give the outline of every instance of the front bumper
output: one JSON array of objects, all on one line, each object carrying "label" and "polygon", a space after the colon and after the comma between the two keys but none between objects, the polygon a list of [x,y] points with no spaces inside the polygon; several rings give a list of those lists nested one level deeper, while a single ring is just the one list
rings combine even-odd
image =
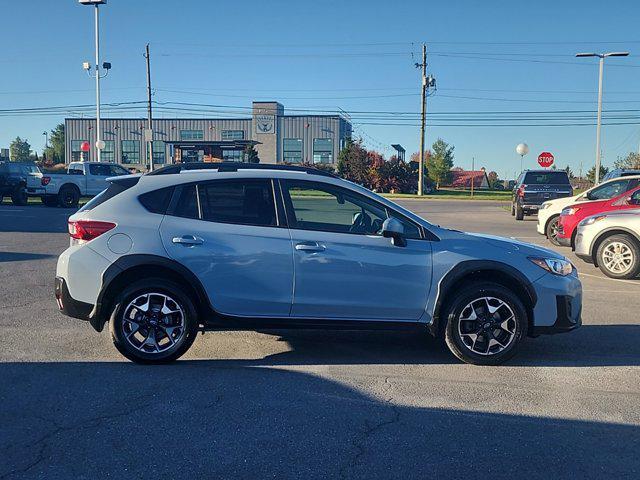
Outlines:
[{"label": "front bumper", "polygon": [[568,332],[581,326],[582,298],[582,284],[575,273],[565,277],[555,275],[548,273],[533,284],[538,295],[538,300],[534,308],[534,324],[530,332],[531,336]]},{"label": "front bumper", "polygon": [[95,306],[75,299],[70,295],[68,288],[64,279],[60,277],[55,277],[55,281],[54,292],[57,303],[60,310],[63,314],[71,317],[87,321],[90,320],[90,315],[94,307]]}]

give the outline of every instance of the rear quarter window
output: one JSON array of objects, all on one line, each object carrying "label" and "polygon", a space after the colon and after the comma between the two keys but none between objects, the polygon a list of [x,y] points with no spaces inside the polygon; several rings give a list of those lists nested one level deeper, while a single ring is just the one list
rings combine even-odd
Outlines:
[{"label": "rear quarter window", "polygon": [[150,213],[165,214],[171,200],[174,189],[174,187],[167,187],[142,194],[138,198],[141,203]]}]

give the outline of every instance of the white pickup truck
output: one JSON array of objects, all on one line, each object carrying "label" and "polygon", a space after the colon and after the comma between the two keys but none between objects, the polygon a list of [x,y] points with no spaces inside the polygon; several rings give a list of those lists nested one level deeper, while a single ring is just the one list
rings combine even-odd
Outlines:
[{"label": "white pickup truck", "polygon": [[44,189],[42,200],[46,206],[60,206],[68,208],[76,208],[81,197],[94,196],[107,188],[106,178],[131,174],[128,170],[119,165],[111,163],[85,162],[73,162],[68,165],[66,173],[47,174],[43,175],[41,182]]}]

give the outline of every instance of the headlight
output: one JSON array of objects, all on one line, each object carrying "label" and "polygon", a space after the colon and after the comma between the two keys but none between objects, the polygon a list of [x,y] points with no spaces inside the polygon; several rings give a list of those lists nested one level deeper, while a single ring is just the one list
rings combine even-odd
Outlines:
[{"label": "headlight", "polygon": [[554,274],[562,276],[566,276],[572,273],[574,268],[572,264],[567,260],[563,259],[551,258],[533,257],[529,257],[530,261],[547,271]]},{"label": "headlight", "polygon": [[588,217],[580,222],[578,226],[584,226],[591,225],[597,222],[606,218],[606,215],[599,215],[601,216],[596,216]]},{"label": "headlight", "polygon": [[567,207],[562,210],[561,215],[573,215],[579,211],[581,209],[578,207]]}]

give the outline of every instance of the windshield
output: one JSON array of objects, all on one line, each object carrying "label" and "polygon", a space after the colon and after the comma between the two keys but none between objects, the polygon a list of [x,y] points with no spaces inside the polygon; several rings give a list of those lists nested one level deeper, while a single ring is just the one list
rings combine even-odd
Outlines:
[{"label": "windshield", "polygon": [[550,184],[559,185],[557,184],[566,185],[570,185],[567,173],[563,171],[550,171],[546,172],[527,172],[525,178],[523,182],[524,184],[539,185],[545,185]]}]

